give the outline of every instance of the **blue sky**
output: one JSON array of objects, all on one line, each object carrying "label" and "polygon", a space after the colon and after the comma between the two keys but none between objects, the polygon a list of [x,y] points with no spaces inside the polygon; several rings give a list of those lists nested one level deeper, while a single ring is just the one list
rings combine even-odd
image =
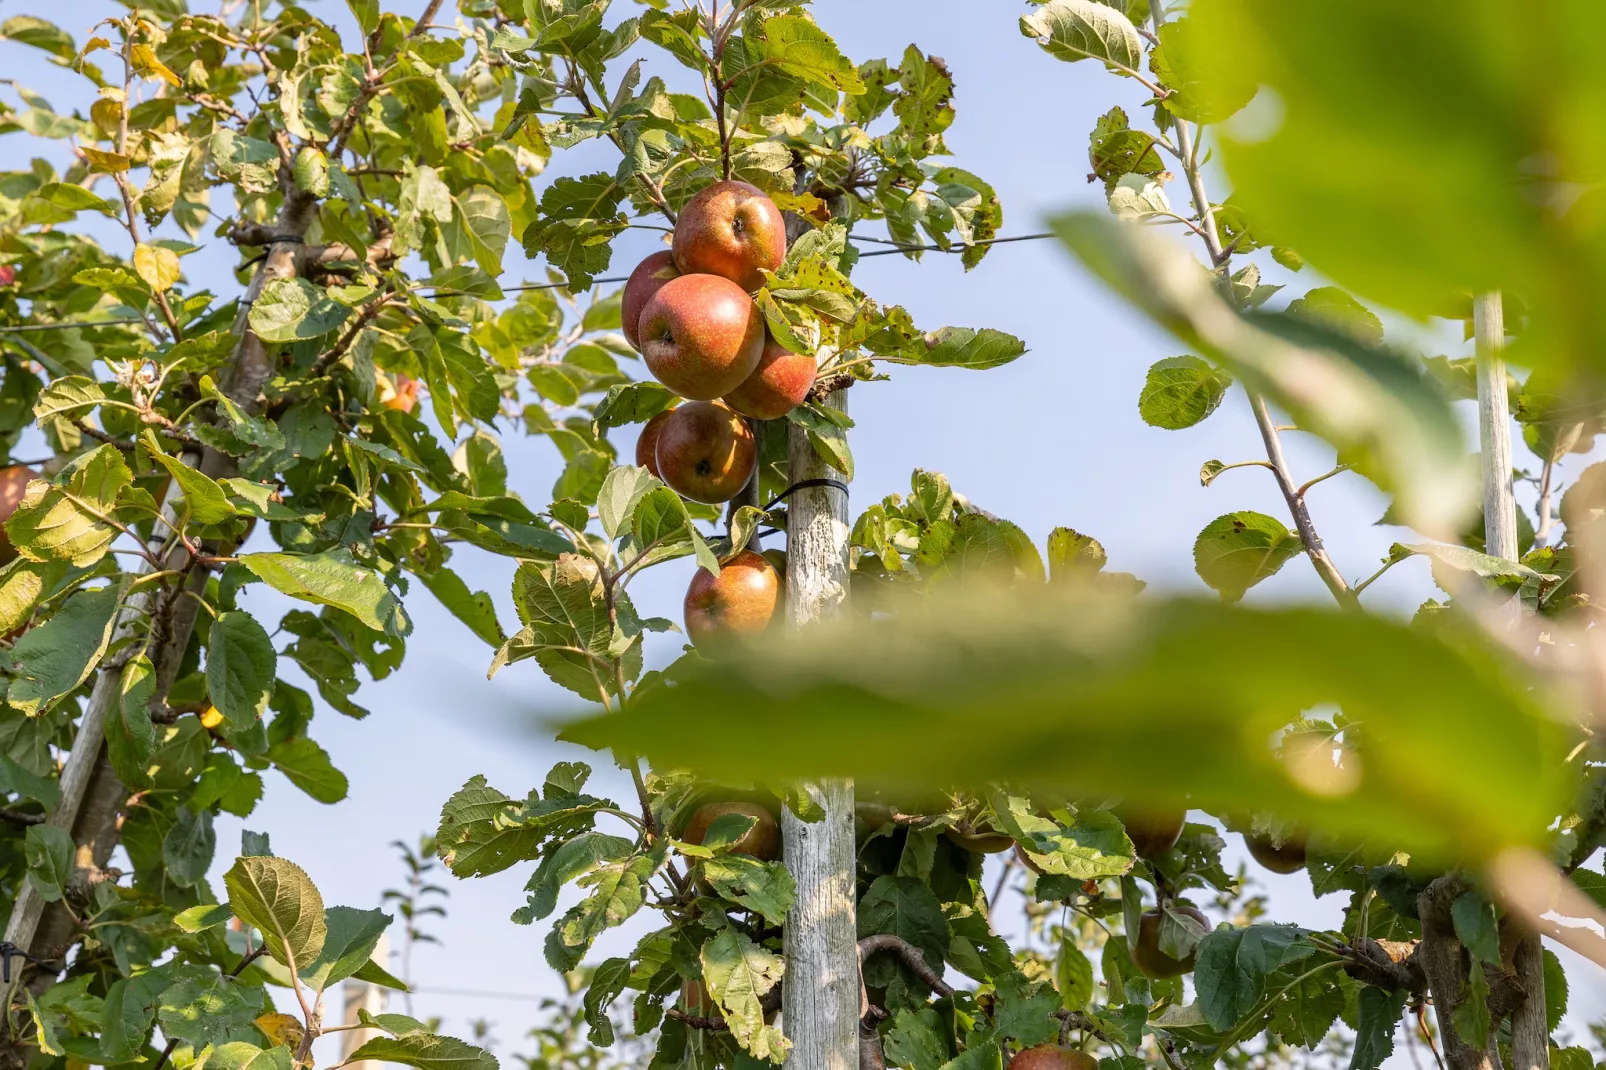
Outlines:
[{"label": "blue sky", "polygon": [[[1192,571],[1192,541],[1203,526],[1224,512],[1253,508],[1287,520],[1281,496],[1264,468],[1230,471],[1207,490],[1197,482],[1200,463],[1264,458],[1245,396],[1235,387],[1216,415],[1197,428],[1175,433],[1149,428],[1138,419],[1137,395],[1149,364],[1184,350],[1095,282],[1051,241],[1000,246],[969,274],[952,258],[932,255],[919,265],[894,256],[864,260],[854,279],[877,300],[905,305],[922,326],[990,326],[1021,336],[1031,351],[1011,366],[984,372],[893,368],[892,381],[853,388],[854,510],[905,489],[914,467],[941,471],[977,505],[1021,524],[1040,545],[1052,527],[1066,524],[1101,540],[1115,569],[1134,572],[1156,588],[1206,593]],[[271,832],[275,852],[305,865],[330,901],[367,907],[402,877],[388,843],[434,827],[443,799],[477,772],[511,795],[523,795],[556,759],[590,759],[601,787],[628,797],[628,782],[602,758],[552,743],[528,715],[573,712],[573,701],[526,662],[485,680],[491,651],[417,587],[407,606],[416,623],[405,667],[357,696],[374,714],[359,724],[324,708],[313,732],[351,779],[350,798],[332,807],[313,802],[273,773],[266,798],[245,826]],[[957,119],[946,138],[955,162],[995,184],[1005,208],[1004,234],[1038,232],[1052,212],[1102,205],[1102,187],[1087,184],[1087,135],[1098,116],[1116,103],[1135,113],[1146,94],[1089,63],[1066,65],[1047,56],[1017,32],[1020,6],[948,0],[815,0],[814,14],[854,60],[900,55],[911,41],[946,60],[956,82]],[[444,944],[423,946],[415,957],[419,1014],[439,1014],[459,1030],[470,1017],[493,1019],[503,1054],[528,1049],[518,1042],[534,1017],[531,1001],[444,994],[438,989],[557,994],[562,985],[540,956],[546,927],[518,928],[505,919],[522,900],[526,866],[494,877],[450,884],[449,919],[432,927]],[[1317,527],[1341,571],[1365,577],[1404,531],[1374,526],[1387,501],[1359,476],[1342,475],[1311,491]],[[0,41],[0,74],[43,93],[60,110],[88,107],[83,84],[30,49]],[[507,435],[503,440],[515,489],[534,505],[544,504],[561,465],[550,443]],[[82,41],[93,22],[122,9],[101,0],[0,0],[0,19],[22,13],[49,17]],[[1337,927],[1340,897],[1312,900],[1305,879],[1263,877],[1283,915],[1316,927]],[[642,611],[676,618],[692,565],[683,560],[648,572],[634,587]],[[1413,561],[1394,570],[1367,593],[1368,602],[1406,612],[1434,592],[1424,563]],[[506,623],[512,563],[466,548],[452,562],[472,587],[491,591]],[[1325,599],[1325,590],[1302,559],[1250,595],[1259,600]],[[1306,435],[1288,434],[1285,447],[1301,482],[1332,467],[1332,451]],[[543,179],[615,166],[611,146],[591,144],[556,157]],[[0,167],[19,168],[34,154],[62,163],[62,147],[14,134],[0,140]],[[222,243],[185,261],[190,278],[226,278],[233,252]],[[654,246],[647,232],[631,232],[617,244],[612,274],[623,274]],[[1605,990],[1597,970],[1573,969],[1575,1003],[1599,1007]],[[506,282],[544,281],[544,270],[510,248]],[[1293,277],[1266,262],[1268,281],[1288,283],[1287,299],[1319,284],[1310,271]],[[344,4],[316,0],[306,6],[355,37]],[[238,843],[239,821],[219,821],[219,874]],[[289,605],[256,585],[248,603],[270,620]],[[651,54],[644,72],[677,81],[685,72],[669,59]],[[661,663],[679,648],[671,636],[650,652]],[[1408,330],[1455,344],[1458,332]],[[103,228],[109,246],[127,245],[119,230]],[[633,4],[616,0],[614,18],[633,12]],[[1519,447],[1518,466],[1536,463]]]}]

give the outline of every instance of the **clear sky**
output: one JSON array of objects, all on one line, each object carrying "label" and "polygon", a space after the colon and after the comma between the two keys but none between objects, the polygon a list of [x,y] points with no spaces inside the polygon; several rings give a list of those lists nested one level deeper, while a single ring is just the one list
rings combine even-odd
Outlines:
[{"label": "clear sky", "polygon": [[[1158,589],[1206,593],[1192,570],[1192,544],[1201,527],[1222,513],[1253,508],[1289,521],[1269,472],[1259,467],[1229,472],[1207,490],[1197,482],[1200,463],[1264,458],[1247,401],[1238,387],[1204,425],[1177,433],[1148,428],[1137,416],[1137,396],[1149,364],[1184,350],[1097,284],[1051,241],[1000,246],[967,275],[955,259],[932,255],[919,265],[890,255],[863,261],[854,280],[877,300],[905,305],[920,325],[991,326],[1023,337],[1031,351],[1012,365],[986,372],[896,368],[891,381],[853,388],[854,513],[889,493],[906,491],[914,467],[941,471],[977,505],[1021,524],[1041,546],[1050,528],[1067,524],[1102,541],[1113,569],[1134,572]],[[418,587],[406,605],[416,624],[404,668],[357,696],[374,714],[360,724],[322,708],[313,733],[351,780],[350,797],[336,806],[320,806],[271,773],[266,798],[244,826],[270,832],[275,852],[306,866],[329,902],[368,906],[402,877],[389,841],[433,829],[444,798],[477,772],[515,797],[538,785],[552,761],[581,758],[599,768],[597,786],[628,796],[628,782],[602,757],[553,744],[529,715],[574,712],[574,702],[527,661],[485,681],[491,651]],[[1044,55],[1016,29],[1022,5],[946,0],[815,0],[814,14],[851,58],[898,57],[910,42],[947,61],[956,82],[957,119],[946,137],[956,163],[994,183],[1005,208],[1005,235],[1043,230],[1045,216],[1069,207],[1098,207],[1103,188],[1087,184],[1087,136],[1098,116],[1116,103],[1134,112],[1147,95],[1089,63],[1067,65]],[[457,1030],[477,1016],[495,1021],[500,1054],[531,1050],[520,1042],[534,1017],[533,1001],[447,994],[445,988],[530,996],[562,992],[540,951],[547,927],[510,924],[529,866],[485,880],[452,880],[449,919],[430,927],[443,941],[416,954],[417,1014],[441,1014]],[[1309,498],[1318,528],[1337,565],[1352,579],[1370,574],[1403,530],[1374,526],[1387,500],[1359,476],[1346,474],[1319,485]],[[84,84],[31,49],[0,41],[0,75],[43,93],[59,111],[88,107]],[[515,490],[539,508],[561,467],[550,443],[508,435],[503,441]],[[0,19],[22,13],[50,18],[83,42],[92,23],[122,9],[104,0],[0,0]],[[1313,901],[1306,879],[1263,876],[1281,916],[1323,929],[1339,925],[1340,896]],[[685,559],[647,572],[633,588],[642,611],[677,618],[692,565]],[[472,588],[491,591],[505,624],[515,620],[508,594],[513,564],[468,547],[452,563]],[[1368,592],[1368,602],[1406,612],[1434,592],[1424,563],[1398,567]],[[1325,590],[1301,558],[1250,594],[1254,600],[1325,599]],[[612,146],[592,144],[555,157],[544,179],[615,166]],[[1308,436],[1289,434],[1285,446],[1301,481],[1330,469],[1333,451]],[[0,169],[23,168],[32,154],[63,162],[61,146],[13,134],[0,140]],[[227,279],[233,251],[218,241],[215,250],[184,261],[190,278]],[[1599,1009],[1606,994],[1599,970],[1572,967],[1574,1005]],[[623,274],[653,246],[644,232],[631,232],[617,246],[612,274]],[[1290,284],[1273,306],[1318,284],[1309,271],[1294,277],[1266,262],[1268,281]],[[510,245],[505,283],[544,280],[544,266],[525,262]],[[231,862],[241,822],[220,818],[217,875]],[[272,620],[289,604],[256,584],[247,603]],[[313,0],[306,7],[354,34],[343,3]],[[685,71],[652,53],[643,73],[678,81]],[[648,650],[661,663],[679,650],[673,635]],[[127,245],[120,231],[101,227],[108,246]],[[616,0],[611,19],[635,13],[629,0]],[[595,958],[625,945],[614,933]],[[617,433],[622,457],[631,455],[626,431]],[[1460,334],[1440,329],[1429,334],[1454,343]],[[1518,466],[1537,463],[1520,448]]]}]

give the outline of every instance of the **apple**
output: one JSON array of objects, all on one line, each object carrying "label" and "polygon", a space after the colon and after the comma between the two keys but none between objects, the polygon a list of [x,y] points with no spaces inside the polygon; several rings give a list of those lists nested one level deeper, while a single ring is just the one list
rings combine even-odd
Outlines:
[{"label": "apple", "polygon": [[722,1016],[712,998],[707,994],[704,984],[699,981],[683,981],[679,997],[680,1007],[685,1013],[700,1017],[709,1017]]},{"label": "apple", "polygon": [[651,254],[641,261],[628,277],[621,299],[621,326],[628,343],[639,352],[641,348],[638,332],[642,312],[649,301],[665,283],[679,276],[671,251],[663,250]]},{"label": "apple", "polygon": [[[1196,954],[1192,952],[1183,960],[1175,959],[1160,950],[1159,941],[1163,912],[1158,908],[1145,911],[1141,914],[1138,939],[1132,953],[1134,964],[1148,977],[1158,979],[1177,977],[1194,970]],[[1169,905],[1172,912],[1194,918],[1208,931],[1211,925],[1204,914],[1185,901],[1174,901]]]},{"label": "apple", "polygon": [[635,457],[637,465],[645,467],[656,478],[662,478],[659,472],[656,456],[657,444],[663,425],[674,410],[666,410],[651,417],[644,426],[638,437]]},{"label": "apple", "polygon": [[379,399],[382,407],[406,413],[412,413],[417,405],[421,383],[404,374],[398,373],[393,383],[387,383],[382,386]]},{"label": "apple", "polygon": [[764,286],[763,270],[776,271],[787,255],[785,221],[779,207],[761,190],[746,182],[725,180],[705,188],[687,202],[677,218],[672,243],[673,261],[683,274],[704,273],[724,277],[750,293]]},{"label": "apple", "polygon": [[1009,1062],[1009,1070],[1097,1070],[1098,1061],[1094,1056],[1082,1051],[1048,1043],[1025,1049],[1014,1055]]},{"label": "apple", "polygon": [[1246,833],[1244,837],[1246,846],[1254,859],[1263,867],[1277,874],[1293,874],[1304,867],[1306,858],[1306,836],[1302,833],[1291,834],[1281,845],[1277,843],[1267,834]]},{"label": "apple", "polygon": [[794,353],[768,337],[757,367],[736,389],[726,394],[722,400],[736,411],[752,418],[766,420],[782,418],[804,399],[813,385],[817,370],[817,362],[813,356]]},{"label": "apple", "polygon": [[687,843],[702,844],[711,825],[720,817],[733,813],[755,818],[755,824],[730,847],[732,853],[747,855],[761,861],[771,861],[779,856],[780,840],[779,826],[775,817],[768,809],[755,803],[740,801],[708,803],[695,810],[677,838]]},{"label": "apple", "polygon": [[962,822],[961,824],[944,828],[944,835],[951,842],[965,850],[975,853],[991,854],[1011,850],[1015,845],[1014,839],[984,822]]},{"label": "apple", "polygon": [[763,352],[766,330],[762,316],[748,294],[730,280],[707,274],[685,274],[665,282],[647,302],[639,318],[639,346],[649,370],[665,387],[691,400],[713,400],[739,387],[757,367]]},{"label": "apple", "polygon": [[[14,465],[0,469],[0,525],[9,520],[24,498],[29,481],[38,477],[38,473],[26,466]],[[0,526],[0,564],[7,564],[18,555],[3,528]]]},{"label": "apple", "polygon": [[1121,819],[1139,857],[1146,859],[1154,859],[1170,851],[1179,840],[1186,818],[1185,811],[1160,812],[1121,808],[1117,810],[1117,816]]},{"label": "apple", "polygon": [[740,493],[757,468],[757,448],[755,438],[743,418],[722,404],[699,401],[684,404],[671,411],[657,431],[655,454],[658,477],[685,498],[708,504],[727,502]]},{"label": "apple", "polygon": [[717,576],[700,567],[694,576],[684,599],[684,618],[687,635],[699,647],[729,637],[761,633],[769,626],[779,602],[780,579],[772,565],[761,555],[750,550],[744,550],[723,564]]},{"label": "apple", "polygon": [[15,281],[15,268],[11,265],[0,265],[0,287],[7,287],[13,285]]}]

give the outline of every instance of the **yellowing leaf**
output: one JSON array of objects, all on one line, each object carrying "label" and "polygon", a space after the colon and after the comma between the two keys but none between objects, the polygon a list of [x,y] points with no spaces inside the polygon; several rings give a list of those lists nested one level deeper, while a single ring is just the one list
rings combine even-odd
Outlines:
[{"label": "yellowing leaf", "polygon": [[141,243],[135,248],[133,262],[138,275],[157,293],[169,291],[180,276],[181,270],[177,255],[170,250]]},{"label": "yellowing leaf", "polygon": [[[130,159],[123,154],[81,146],[80,151],[90,166],[90,172],[113,174],[127,171],[130,165]],[[113,107],[117,107],[114,102],[97,101],[96,106],[109,102]]]},{"label": "yellowing leaf", "polygon": [[276,1012],[269,1012],[255,1019],[255,1024],[268,1038],[272,1046],[282,1046],[294,1048],[299,1045],[304,1034],[304,1029],[301,1023],[292,1015]]},{"label": "yellowing leaf", "polygon": [[182,81],[172,70],[159,60],[150,46],[143,44],[134,44],[130,51],[130,60],[136,73],[150,80],[159,80],[164,81],[177,88],[182,87]]}]

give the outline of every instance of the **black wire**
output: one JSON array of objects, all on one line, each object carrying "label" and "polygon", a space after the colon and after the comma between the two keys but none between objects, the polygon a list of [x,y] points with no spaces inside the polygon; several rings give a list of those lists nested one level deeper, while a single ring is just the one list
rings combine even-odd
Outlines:
[{"label": "black wire", "polygon": [[798,481],[790,486],[763,507],[763,511],[767,512],[798,490],[816,487],[831,487],[841,491],[845,495],[850,495],[850,488],[845,482],[831,478],[816,478]]}]

